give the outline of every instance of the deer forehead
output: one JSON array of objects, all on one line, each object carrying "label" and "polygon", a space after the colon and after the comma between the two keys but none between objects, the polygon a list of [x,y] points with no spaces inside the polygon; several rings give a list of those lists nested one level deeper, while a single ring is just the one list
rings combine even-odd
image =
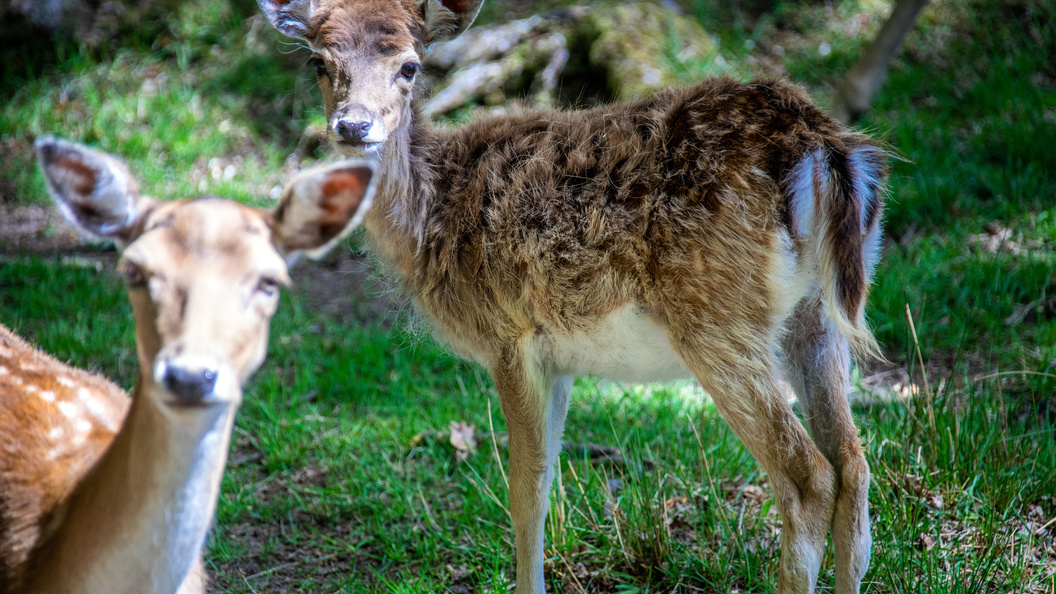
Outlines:
[{"label": "deer forehead", "polygon": [[217,198],[202,198],[195,200],[166,203],[154,209],[142,224],[141,231],[124,251],[123,258],[152,272],[166,276],[181,276],[184,271],[192,278],[212,273],[223,273],[231,282],[257,275],[271,275],[282,281],[286,277],[287,269],[285,262],[272,244],[272,232],[265,217],[260,211],[229,201]]},{"label": "deer forehead", "polygon": [[424,33],[424,22],[412,11],[404,7],[400,2],[384,1],[346,2],[325,7],[313,16],[311,38],[313,46],[317,49],[342,54],[367,52],[377,57],[394,56],[415,48],[416,38]]}]

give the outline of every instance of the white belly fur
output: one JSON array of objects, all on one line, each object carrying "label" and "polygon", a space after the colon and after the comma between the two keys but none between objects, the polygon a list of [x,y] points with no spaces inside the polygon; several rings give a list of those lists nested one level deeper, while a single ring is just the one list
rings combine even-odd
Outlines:
[{"label": "white belly fur", "polygon": [[589,374],[620,382],[639,383],[691,378],[692,374],[671,347],[666,329],[653,321],[638,308],[631,306],[616,311],[588,330],[567,335],[551,334],[545,342],[543,358],[551,361],[559,375],[581,376]]}]

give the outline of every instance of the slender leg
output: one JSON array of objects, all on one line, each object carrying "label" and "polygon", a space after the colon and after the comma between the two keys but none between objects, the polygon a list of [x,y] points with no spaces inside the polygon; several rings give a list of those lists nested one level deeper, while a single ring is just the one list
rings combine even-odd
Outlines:
[{"label": "slender leg", "polygon": [[509,463],[510,509],[514,526],[517,563],[517,594],[545,594],[543,563],[545,517],[548,510],[548,497],[568,403],[571,378],[549,379],[540,370],[531,368],[520,350],[511,348],[493,370],[502,408],[509,430],[510,459]]},{"label": "slender leg", "polygon": [[857,594],[870,561],[871,539],[868,507],[869,469],[846,397],[849,381],[849,352],[846,340],[836,332],[824,315],[820,301],[810,297],[799,304],[788,324],[788,332],[784,341],[786,375],[801,402],[815,442],[837,472],[837,495],[832,527],[836,567],[836,594]]},{"label": "slender leg", "polygon": [[764,345],[769,341],[762,336],[755,340],[718,344],[705,338],[708,333],[700,332],[688,335],[684,331],[681,336],[672,336],[672,343],[714,401],[721,415],[769,475],[783,521],[783,525],[778,594],[809,594],[814,591],[833,511],[835,488],[835,477],[833,468],[814,444],[781,393],[774,376],[774,354],[751,345]]}]

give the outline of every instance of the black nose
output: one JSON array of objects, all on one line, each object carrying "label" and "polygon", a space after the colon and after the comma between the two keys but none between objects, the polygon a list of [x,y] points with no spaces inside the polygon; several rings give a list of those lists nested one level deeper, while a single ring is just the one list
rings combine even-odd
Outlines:
[{"label": "black nose", "polygon": [[372,126],[372,122],[366,121],[354,122],[342,119],[337,122],[336,127],[336,131],[343,140],[355,142],[362,141],[368,135],[369,131]]},{"label": "black nose", "polygon": [[217,371],[210,369],[196,369],[192,370],[175,366],[168,366],[165,371],[164,382],[166,388],[181,400],[189,404],[202,399],[213,391],[217,378]]}]

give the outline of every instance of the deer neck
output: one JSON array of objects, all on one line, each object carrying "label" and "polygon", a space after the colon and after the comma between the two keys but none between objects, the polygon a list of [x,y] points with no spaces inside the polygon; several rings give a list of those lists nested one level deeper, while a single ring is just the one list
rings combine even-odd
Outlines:
[{"label": "deer neck", "polygon": [[443,135],[424,121],[416,103],[411,108],[410,124],[398,129],[379,154],[376,165],[377,187],[373,206],[363,221],[372,247],[386,266],[392,269],[407,283],[414,278],[414,259],[425,241],[428,218],[436,200],[435,161],[439,154]]},{"label": "deer neck", "polygon": [[136,384],[131,410],[113,444],[71,496],[63,522],[32,571],[41,580],[26,592],[175,592],[199,556],[211,522],[225,464],[236,407],[224,405],[202,411],[177,412],[162,409],[162,399],[146,393],[161,388],[143,377]]}]

